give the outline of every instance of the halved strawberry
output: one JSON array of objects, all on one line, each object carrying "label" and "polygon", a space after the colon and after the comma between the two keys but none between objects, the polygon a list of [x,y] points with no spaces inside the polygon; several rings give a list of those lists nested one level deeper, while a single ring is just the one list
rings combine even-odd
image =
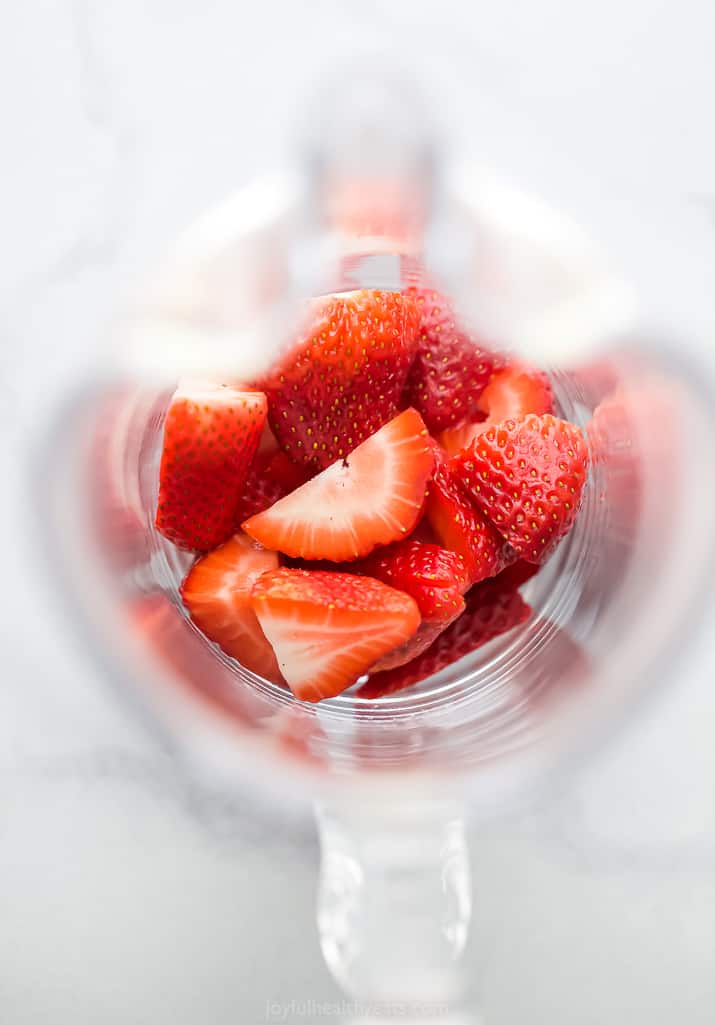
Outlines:
[{"label": "halved strawberry", "polygon": [[280,450],[258,450],[250,468],[240,496],[236,518],[237,526],[246,519],[263,511],[307,481],[309,475],[306,467],[295,464]]},{"label": "halved strawberry", "polygon": [[521,363],[514,362],[494,374],[477,401],[477,406],[480,415],[474,417],[473,421],[442,433],[439,442],[448,453],[455,454],[463,449],[490,424],[509,418],[515,418],[531,413],[539,415],[553,412],[553,396],[548,378],[543,372]]},{"label": "halved strawberry", "polygon": [[477,412],[474,419],[442,432],[437,436],[439,444],[448,455],[455,455],[462,451],[476,437],[487,427],[489,422],[484,414]]},{"label": "halved strawberry", "polygon": [[358,697],[373,699],[393,694],[421,681],[459,660],[496,637],[524,623],[531,614],[531,610],[512,583],[500,576],[483,581],[472,589],[466,597],[466,609],[421,655],[410,662],[388,671],[375,674],[356,692]]},{"label": "halved strawberry", "polygon": [[422,543],[411,538],[377,551],[355,567],[357,571],[376,578],[411,595],[417,603],[423,620],[447,621],[453,618],[455,613],[462,610],[464,605],[462,596],[469,586],[469,578],[464,560],[461,556],[438,545]]},{"label": "halved strawberry", "polygon": [[521,557],[530,562],[542,562],[572,527],[579,507],[588,469],[588,452],[582,433],[575,425],[546,414],[542,416],[529,415],[492,425],[478,436],[463,453],[454,457],[450,464],[458,475],[462,486],[477,505]]},{"label": "halved strawberry", "polygon": [[462,597],[458,606],[448,620],[430,621],[423,620],[415,634],[406,642],[379,659],[370,669],[371,674],[389,670],[406,664],[412,661],[424,652],[449,625],[461,615],[464,610],[465,603]]},{"label": "halved strawberry", "polygon": [[493,422],[530,414],[541,415],[553,412],[553,395],[548,377],[542,371],[522,363],[514,362],[494,375],[480,397],[477,407]]},{"label": "halved strawberry", "polygon": [[500,358],[459,328],[455,323],[454,312],[448,299],[433,290],[410,287],[405,292],[416,301],[420,314],[417,349],[407,380],[403,401],[405,405],[411,405],[420,412],[431,432],[442,431],[466,419],[472,419],[477,409],[477,402],[494,371],[501,363]]},{"label": "halved strawberry", "polygon": [[230,387],[202,383],[183,385],[173,395],[165,420],[156,526],[161,533],[179,547],[201,551],[210,550],[230,537],[235,528],[240,493],[256,450],[266,416],[267,405],[265,396],[257,392],[242,392]]},{"label": "halved strawberry", "polygon": [[312,560],[349,561],[365,556],[375,548],[407,536],[421,515],[427,482],[432,472],[434,457],[423,421],[415,410],[405,410],[349,454],[265,511],[247,520],[242,527],[266,547],[279,550],[289,556]]},{"label": "halved strawberry", "polygon": [[508,561],[509,553],[502,536],[485,516],[477,509],[463,490],[451,462],[442,458],[429,485],[425,517],[442,546],[462,556],[471,582],[476,583],[499,572]]},{"label": "halved strawberry", "polygon": [[351,574],[300,570],[283,568],[263,575],[256,582],[253,593],[253,607],[263,630],[273,646],[281,671],[296,697],[313,702],[339,694],[358,679],[380,657],[409,639],[416,632],[420,621],[419,610],[411,597],[374,579]]},{"label": "halved strawberry", "polygon": [[270,424],[281,446],[293,461],[322,469],[348,454],[395,415],[414,351],[418,317],[415,302],[399,294],[372,290],[363,290],[329,297],[316,302],[309,328],[261,384],[268,397]]},{"label": "halved strawberry", "polygon": [[501,587],[505,589],[517,589],[527,582],[538,573],[541,567],[537,564],[528,562],[522,559],[518,559],[504,568],[498,575],[497,579]]},{"label": "halved strawberry", "polygon": [[248,669],[274,682],[282,682],[275,655],[260,626],[252,607],[251,596],[254,583],[263,573],[277,569],[279,564],[277,553],[266,550],[245,535],[238,533],[228,541],[196,562],[189,572],[181,586],[182,599],[193,621],[209,639],[217,643],[224,652],[237,660]]}]

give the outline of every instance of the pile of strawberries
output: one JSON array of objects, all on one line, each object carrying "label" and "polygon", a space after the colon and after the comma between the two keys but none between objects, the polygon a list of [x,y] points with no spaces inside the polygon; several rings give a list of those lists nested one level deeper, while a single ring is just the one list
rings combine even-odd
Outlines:
[{"label": "pile of strawberries", "polygon": [[202,384],[183,386],[174,395],[165,422],[156,525],[175,545],[202,553],[183,582],[181,596],[192,619],[205,635],[247,668],[276,683],[287,683],[296,697],[313,702],[335,696],[369,673],[358,694],[376,698],[420,681],[530,617],[518,588],[535,572],[574,524],[587,475],[587,449],[579,428],[555,416],[549,380],[540,371],[512,362],[480,346],[457,326],[448,301],[432,291],[411,288],[402,294],[367,290],[328,297],[315,303],[309,327],[265,378],[245,386]]}]

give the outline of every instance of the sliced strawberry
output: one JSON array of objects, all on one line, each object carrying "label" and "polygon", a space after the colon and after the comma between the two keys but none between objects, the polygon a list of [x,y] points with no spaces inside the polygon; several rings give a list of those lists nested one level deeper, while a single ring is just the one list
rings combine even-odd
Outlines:
[{"label": "sliced strawberry", "polygon": [[340,460],[265,511],[244,522],[244,530],[266,547],[279,550],[289,556],[312,560],[348,561],[368,555],[375,547],[406,537],[421,516],[427,482],[432,472],[434,457],[423,422],[415,410],[406,410],[357,447],[348,457]]},{"label": "sliced strawberry", "polygon": [[464,560],[461,556],[438,545],[422,543],[411,538],[376,551],[360,564],[355,570],[378,579],[411,595],[417,603],[423,620],[447,621],[453,618],[456,611],[461,611],[463,607],[462,596],[469,586],[469,578]]},{"label": "sliced strawberry", "polygon": [[279,451],[280,447],[267,421],[266,420],[259,442],[257,453],[259,455],[270,455]]},{"label": "sliced strawberry", "polygon": [[553,412],[553,396],[548,378],[544,373],[524,364],[514,362],[494,374],[476,403],[481,414],[471,422],[442,433],[439,442],[448,453],[455,454],[463,449],[490,424],[509,418],[515,418],[531,413],[539,415]]},{"label": "sliced strawberry", "polygon": [[450,461],[442,459],[429,485],[426,512],[426,518],[441,545],[463,557],[472,584],[499,573],[507,560],[507,547],[502,536],[485,516],[477,509],[463,490]]},{"label": "sliced strawberry", "polygon": [[538,415],[553,413],[553,396],[550,383],[546,374],[541,371],[522,363],[515,362],[496,373],[482,393],[478,402],[478,407],[488,418],[491,423],[510,418],[514,418],[532,413]]},{"label": "sliced strawberry", "polygon": [[479,435],[463,453],[454,457],[450,464],[465,490],[519,555],[529,562],[542,562],[572,527],[579,507],[587,475],[588,453],[582,432],[574,425],[548,414],[506,420],[490,427]]},{"label": "sliced strawberry", "polygon": [[[416,541],[422,542],[426,544],[440,544],[425,515],[423,515],[411,533],[410,538]],[[426,502],[425,509],[426,511]]]},{"label": "sliced strawberry", "polygon": [[266,396],[256,392],[242,392],[230,387],[206,384],[184,386],[175,392],[165,419],[156,527],[161,533],[179,547],[201,551],[210,550],[230,537],[235,528],[237,510],[241,491],[256,450],[266,416]]},{"label": "sliced strawberry", "polygon": [[[418,604],[423,620],[416,634],[404,644],[381,658],[371,670],[376,671],[395,667],[411,660],[428,647],[444,629],[460,615],[465,606],[463,595],[470,583],[462,557],[435,544],[433,540],[422,542],[416,540],[414,532],[410,539],[378,550],[366,559],[356,563],[345,564],[341,569],[348,572],[359,572],[378,579],[411,595]],[[333,568],[330,563],[320,562],[310,563],[303,560],[288,560],[296,568],[325,571]]]},{"label": "sliced strawberry", "polygon": [[237,526],[246,519],[263,511],[307,481],[308,475],[306,467],[294,464],[281,450],[258,450],[250,469],[241,493],[236,518]]},{"label": "sliced strawberry", "polygon": [[292,348],[261,385],[268,395],[270,424],[280,445],[292,460],[321,469],[344,457],[395,415],[414,351],[418,319],[416,304],[398,293],[364,290],[329,297],[316,303],[308,331]]},{"label": "sliced strawberry", "polygon": [[405,292],[415,300],[420,311],[417,351],[408,376],[403,399],[404,404],[413,406],[420,412],[431,432],[442,431],[466,419],[472,419],[477,409],[477,402],[494,371],[500,364],[499,357],[457,327],[452,307],[446,298],[433,290],[411,287]]},{"label": "sliced strawberry", "polygon": [[313,702],[339,694],[354,682],[383,655],[404,643],[416,632],[420,621],[419,610],[411,597],[372,578],[343,573],[319,572],[283,568],[262,575],[254,586],[253,607],[263,630],[273,646],[281,670],[296,698]]},{"label": "sliced strawberry", "polygon": [[274,682],[282,682],[275,655],[260,626],[252,607],[251,594],[255,581],[264,573],[278,568],[278,553],[266,550],[245,535],[237,534],[228,541],[196,562],[186,577],[181,588],[182,599],[193,621],[209,639],[217,643],[225,653],[236,659],[248,669]]},{"label": "sliced strawberry", "polygon": [[517,559],[502,570],[495,579],[503,589],[516,589],[520,587],[538,573],[541,567],[536,564],[528,562],[522,559]]},{"label": "sliced strawberry", "polygon": [[465,423],[442,432],[438,436],[439,443],[445,452],[450,455],[456,455],[469,445],[471,441],[481,433],[489,424],[485,414],[477,413],[475,418]]},{"label": "sliced strawberry", "polygon": [[371,674],[389,670],[407,664],[424,652],[449,625],[461,615],[464,610],[465,604],[464,599],[460,597],[460,603],[449,619],[440,621],[423,621],[412,638],[377,661],[370,669]]},{"label": "sliced strawberry", "polygon": [[396,693],[427,678],[459,660],[496,637],[524,623],[530,616],[531,610],[512,583],[499,577],[479,583],[466,596],[466,609],[423,653],[408,664],[373,675],[357,692],[358,697],[374,699]]}]

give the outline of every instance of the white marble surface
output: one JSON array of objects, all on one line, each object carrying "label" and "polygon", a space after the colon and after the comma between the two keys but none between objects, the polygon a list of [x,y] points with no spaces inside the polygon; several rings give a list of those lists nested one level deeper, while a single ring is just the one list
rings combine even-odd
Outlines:
[{"label": "white marble surface", "polygon": [[[443,82],[463,68],[474,83],[450,104],[453,120],[472,127],[483,157],[558,199],[608,236],[599,212],[610,189],[631,212],[641,203],[666,215],[677,239],[715,253],[715,146],[711,127],[715,77],[715,7],[707,0],[665,4],[638,2],[398,2],[235,3],[228,0],[28,0],[7,9],[0,41],[3,187],[0,197],[0,473],[3,484],[0,523],[5,544],[0,626],[0,1020],[3,1024],[212,1025],[263,1021],[266,1000],[320,1000],[338,996],[319,957],[312,921],[316,852],[313,834],[210,800],[174,779],[165,761],[116,706],[44,587],[27,495],[32,445],[41,434],[48,405],[80,372],[112,312],[176,230],[202,209],[281,155],[296,96],[327,59],[348,52],[360,41],[399,46]],[[470,949],[478,1004],[487,1023],[710,1023],[715,1013],[715,745],[714,659],[706,648],[691,652],[678,684],[655,697],[637,722],[621,732],[579,781],[570,782],[526,818],[491,825],[474,837],[476,921]],[[670,301],[703,323],[712,322],[712,263],[706,260],[674,286]]]}]

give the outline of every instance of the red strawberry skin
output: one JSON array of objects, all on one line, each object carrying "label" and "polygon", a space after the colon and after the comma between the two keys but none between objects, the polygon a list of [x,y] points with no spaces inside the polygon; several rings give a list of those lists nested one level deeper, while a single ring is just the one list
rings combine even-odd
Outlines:
[{"label": "red strawberry skin", "polygon": [[408,539],[375,552],[356,567],[356,571],[374,577],[395,588],[411,595],[417,603],[422,619],[442,622],[451,620],[464,606],[462,596],[469,585],[469,578],[463,557],[438,545]]},{"label": "red strawberry skin", "polygon": [[515,419],[508,419],[483,431],[464,452],[453,458],[453,465],[463,488],[522,559],[541,564],[573,526],[579,507],[588,471],[588,453],[582,432],[574,425],[547,414],[542,416],[530,415]]},{"label": "red strawberry skin", "polygon": [[450,461],[442,459],[438,463],[434,476],[429,485],[426,512],[426,518],[439,543],[446,548],[462,556],[472,584],[496,574],[502,569],[509,557],[508,549],[502,536],[472,502],[461,486],[460,479]]},{"label": "red strawberry skin", "polygon": [[344,457],[396,414],[415,347],[418,318],[415,302],[401,294],[372,290],[363,290],[322,299],[315,304],[309,328],[261,384],[268,397],[270,425],[281,447],[293,461],[321,469]]},{"label": "red strawberry skin", "polygon": [[403,401],[405,406],[412,406],[420,412],[431,433],[442,431],[467,419],[473,419],[477,411],[477,402],[493,373],[502,364],[499,358],[456,326],[453,310],[448,300],[433,290],[410,287],[406,293],[415,301],[420,312],[417,349],[407,380]]},{"label": "red strawberry skin", "polygon": [[236,517],[237,528],[244,520],[265,510],[307,481],[309,475],[305,467],[293,463],[282,451],[271,451],[257,452],[241,492]]},{"label": "red strawberry skin", "polygon": [[407,664],[373,675],[357,692],[357,697],[373,699],[393,694],[415,684],[457,661],[496,637],[526,622],[532,611],[509,579],[500,575],[477,585],[467,594],[465,611],[420,655]]},{"label": "red strawberry skin", "polygon": [[156,526],[163,535],[179,547],[191,550],[208,551],[228,539],[234,531],[240,493],[255,453],[266,417],[267,403],[264,395],[257,392],[240,392],[230,387],[203,385],[183,387],[174,394],[165,419]]}]

